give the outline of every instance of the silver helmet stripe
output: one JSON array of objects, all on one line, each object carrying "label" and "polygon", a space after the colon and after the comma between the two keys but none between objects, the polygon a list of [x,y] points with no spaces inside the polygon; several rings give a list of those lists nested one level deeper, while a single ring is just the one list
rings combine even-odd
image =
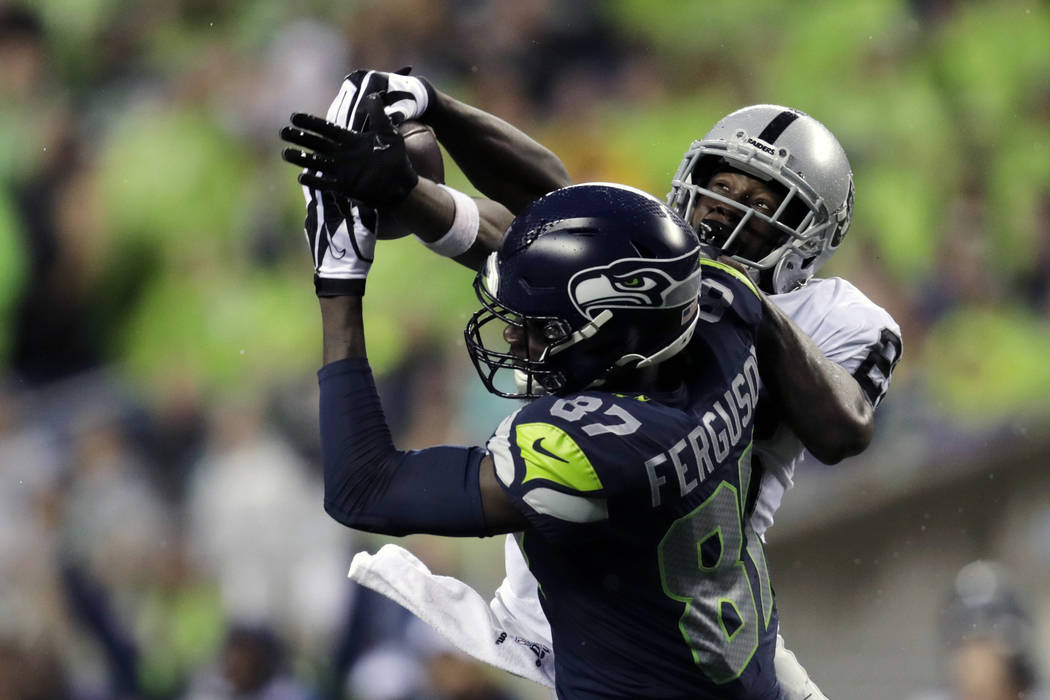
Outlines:
[{"label": "silver helmet stripe", "polygon": [[684,305],[697,297],[699,293],[701,280],[701,268],[698,266],[694,272],[687,278],[671,286],[664,292],[662,308],[671,308]]}]

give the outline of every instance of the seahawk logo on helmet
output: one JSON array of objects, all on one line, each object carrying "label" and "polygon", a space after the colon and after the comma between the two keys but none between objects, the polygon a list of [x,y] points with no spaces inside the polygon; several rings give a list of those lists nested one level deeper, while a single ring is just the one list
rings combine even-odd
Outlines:
[{"label": "seahawk logo on helmet", "polygon": [[[590,183],[560,189],[534,202],[511,223],[499,252],[493,254],[475,280],[475,289],[483,308],[473,315],[464,331],[468,351],[487,389],[503,397],[528,398],[547,392],[562,394],[601,384],[616,369],[653,365],[672,357],[687,344],[695,328],[697,299],[700,285],[699,240],[691,228],[665,204],[638,189],[605,183]],[[489,328],[515,328],[513,335],[526,337],[531,357],[496,346]],[[517,380],[498,386],[503,371]]]},{"label": "seahawk logo on helmet", "polygon": [[675,266],[679,260],[657,261],[636,258],[618,260],[609,265],[582,270],[574,275],[569,282],[570,296],[581,314],[593,319],[599,310],[609,308],[628,308],[646,306],[657,308],[677,307],[696,299],[699,279],[699,267],[694,275],[684,280],[675,280],[670,272],[662,268]]}]

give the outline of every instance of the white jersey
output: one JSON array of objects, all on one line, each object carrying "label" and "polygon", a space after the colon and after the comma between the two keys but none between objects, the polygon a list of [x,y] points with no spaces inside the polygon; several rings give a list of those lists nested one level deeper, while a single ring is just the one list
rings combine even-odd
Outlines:
[{"label": "white jersey", "polygon": [[[901,353],[900,328],[888,312],[871,301],[851,283],[841,278],[811,279],[799,289],[779,295],[771,295],[767,298],[786,313],[815,343],[827,358],[840,365],[855,377],[873,405],[877,406],[888,389],[892,373]],[[793,485],[793,474],[804,453],[804,446],[790,428],[781,424],[769,440],[754,440],[753,455],[764,470],[755,508],[751,521],[752,529],[763,538],[785,493]]]},{"label": "white jersey", "polygon": [[[506,577],[487,607],[479,595],[462,582],[432,575],[406,551],[389,544],[374,556],[363,553],[356,556],[350,577],[392,598],[433,626],[462,650],[493,665],[553,687],[554,673],[551,632],[538,598],[538,586],[513,535],[508,535],[505,548]],[[769,296],[818,346],[827,357],[851,372],[874,406],[878,405],[888,388],[892,372],[901,354],[900,328],[890,315],[844,279],[814,279],[793,292]],[[769,526],[786,490],[792,485],[795,467],[805,453],[801,442],[788,427],[780,425],[770,440],[755,441],[753,453],[764,471],[750,528],[761,537]],[[779,639],[776,657],[777,673],[786,699],[824,698],[794,657]]]}]

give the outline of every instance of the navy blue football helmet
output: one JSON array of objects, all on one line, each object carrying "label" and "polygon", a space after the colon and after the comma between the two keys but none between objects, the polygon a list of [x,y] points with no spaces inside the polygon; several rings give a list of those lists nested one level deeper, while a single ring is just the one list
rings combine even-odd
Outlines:
[{"label": "navy blue football helmet", "polygon": [[[482,308],[471,317],[464,332],[468,351],[488,391],[509,398],[532,398],[546,393],[565,394],[600,385],[617,368],[640,368],[664,362],[685,347],[695,330],[700,279],[699,240],[691,228],[665,204],[642,191],[621,185],[590,183],[559,189],[534,202],[511,223],[499,251],[492,254],[473,283]],[[521,339],[517,349],[506,349],[509,334]],[[502,369],[513,375],[513,385],[496,385],[508,376]],[[501,339],[491,342],[493,328],[503,331]]]}]

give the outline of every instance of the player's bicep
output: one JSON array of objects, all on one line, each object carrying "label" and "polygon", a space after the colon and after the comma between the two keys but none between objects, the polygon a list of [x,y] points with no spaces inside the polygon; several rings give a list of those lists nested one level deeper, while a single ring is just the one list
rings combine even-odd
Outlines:
[{"label": "player's bicep", "polygon": [[489,532],[493,534],[519,531],[525,529],[529,524],[527,519],[514,505],[504,489],[500,484],[496,475],[493,457],[489,454],[483,457],[480,465],[479,478],[483,511]]}]

